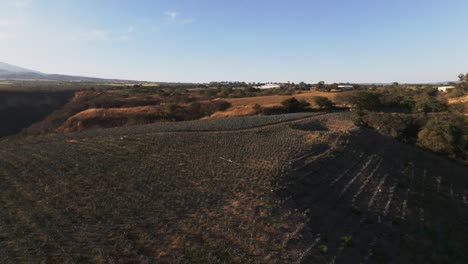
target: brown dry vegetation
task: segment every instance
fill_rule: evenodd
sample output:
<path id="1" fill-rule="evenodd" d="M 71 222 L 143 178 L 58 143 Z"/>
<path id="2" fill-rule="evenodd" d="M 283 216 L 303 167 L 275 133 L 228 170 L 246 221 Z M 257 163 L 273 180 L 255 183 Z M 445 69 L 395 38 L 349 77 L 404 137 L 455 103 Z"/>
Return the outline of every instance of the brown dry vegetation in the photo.
<path id="1" fill-rule="evenodd" d="M 325 92 L 313 91 L 308 92 L 301 92 L 290 95 L 280 95 L 258 96 L 254 97 L 234 98 L 230 98 L 224 99 L 228 102 L 231 103 L 231 107 L 225 111 L 217 112 L 210 116 L 213 118 L 227 117 L 240 116 L 248 116 L 257 114 L 259 113 L 255 110 L 255 106 L 267 107 L 276 107 L 281 106 L 282 102 L 293 97 L 299 100 L 304 100 L 311 104 L 311 108 L 318 108 L 315 102 L 314 98 L 317 96 L 321 96 L 326 97 L 333 101 L 334 101 L 338 93 Z"/>
<path id="2" fill-rule="evenodd" d="M 347 113 L 314 114 L 288 116 L 231 118 L 196 121 L 187 123 L 186 129 L 179 130 L 182 123 L 171 123 L 35 137 L 22 140 L 10 139 L 0 142 L 0 262 L 88 263 L 92 262 L 115 263 L 421 263 L 467 263 L 468 181 L 466 167 L 414 148 L 368 130 L 355 128 Z M 262 118 L 271 122 L 261 123 Z"/>
<path id="3" fill-rule="evenodd" d="M 161 121 L 169 121 L 192 120 L 202 118 L 214 118 L 244 116 L 251 116 L 259 113 L 255 105 L 266 108 L 280 106 L 283 101 L 292 97 L 309 102 L 312 106 L 316 108 L 314 101 L 315 96 L 324 96 L 333 100 L 337 93 L 316 92 L 300 92 L 289 95 L 258 96 L 241 98 L 212 98 L 203 91 L 199 92 L 189 91 L 158 91 L 158 93 L 147 93 L 137 90 L 123 89 L 121 90 L 91 91 L 80 91 L 62 108 L 57 110 L 45 119 L 24 130 L 24 134 L 32 135 L 62 132 L 82 131 L 91 129 L 143 124 Z M 222 102 L 227 102 L 232 105 L 226 110 Z"/>
<path id="4" fill-rule="evenodd" d="M 231 98 L 225 100 L 231 103 L 233 107 L 240 106 L 252 106 L 256 104 L 265 107 L 280 106 L 283 101 L 290 98 L 294 97 L 299 100 L 304 99 L 313 106 L 315 106 L 314 97 L 319 96 L 323 96 L 328 98 L 333 101 L 338 93 L 334 93 L 314 91 L 308 92 L 302 92 L 291 95 L 281 95 L 263 96 L 240 98 Z"/>
<path id="5" fill-rule="evenodd" d="M 462 97 L 452 98 L 448 99 L 448 103 L 451 104 L 463 103 L 467 103 L 468 101 L 468 95 L 466 95 Z"/>

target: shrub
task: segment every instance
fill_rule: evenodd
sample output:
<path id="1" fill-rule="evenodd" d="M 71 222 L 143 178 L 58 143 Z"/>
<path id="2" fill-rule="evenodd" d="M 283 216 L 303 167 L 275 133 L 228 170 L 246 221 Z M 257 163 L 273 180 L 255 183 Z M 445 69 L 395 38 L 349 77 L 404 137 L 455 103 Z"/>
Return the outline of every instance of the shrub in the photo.
<path id="1" fill-rule="evenodd" d="M 423 116 L 404 114 L 400 114 L 394 113 L 390 114 L 386 113 L 381 113 L 369 112 L 363 119 L 366 125 L 375 129 L 381 134 L 407 142 L 415 142 L 417 138 L 419 132 L 421 128 L 425 124 L 426 120 Z"/>
<path id="2" fill-rule="evenodd" d="M 326 245 L 323 244 L 319 246 L 319 251 L 324 254 L 326 254 L 328 251 L 328 249 L 327 245 Z"/>
<path id="3" fill-rule="evenodd" d="M 374 110 L 378 110 L 382 105 L 380 99 L 379 94 L 374 92 L 360 92 L 357 97 L 355 104 L 357 108 L 361 109 L 370 110 L 370 111 Z"/>
<path id="4" fill-rule="evenodd" d="M 453 104 L 449 105 L 448 111 L 456 113 L 461 114 L 465 113 L 465 109 L 466 107 L 464 103 L 455 103 L 457 104 Z M 468 107 L 468 104 L 467 105 Z"/>
<path id="5" fill-rule="evenodd" d="M 358 93 L 354 92 L 344 92 L 336 95 L 335 100 L 336 103 L 346 106 L 350 106 L 354 105 L 356 99 L 355 99 Z"/>
<path id="6" fill-rule="evenodd" d="M 433 96 L 424 96 L 417 101 L 415 107 L 415 111 L 418 112 L 423 113 L 436 112 L 440 112 L 448 110 L 448 106 L 447 102 L 437 98 Z"/>
<path id="7" fill-rule="evenodd" d="M 343 236 L 342 235 L 341 240 L 344 246 L 350 247 L 353 246 L 353 240 L 352 236 Z"/>
<path id="8" fill-rule="evenodd" d="M 300 101 L 293 97 L 292 98 L 285 100 L 281 103 L 285 111 L 289 113 L 299 112 L 304 110 L 311 105 L 306 101 L 304 100 L 300 100 Z"/>
<path id="9" fill-rule="evenodd" d="M 329 98 L 321 96 L 316 96 L 315 98 L 314 96 L 314 101 L 317 105 L 319 108 L 323 109 L 327 109 L 332 108 L 334 104 L 333 103 Z"/>
<path id="10" fill-rule="evenodd" d="M 356 110 L 352 112 L 351 118 L 355 125 L 363 127 L 366 127 L 367 125 L 368 124 L 364 121 L 365 113 L 362 109 L 356 109 Z"/>
<path id="11" fill-rule="evenodd" d="M 455 157 L 463 158 L 465 150 L 466 144 L 464 121 L 463 118 L 437 117 L 429 121 L 418 134 L 418 144 L 422 147 L 433 151 L 437 153 L 446 154 Z"/>
<path id="12" fill-rule="evenodd" d="M 464 96 L 465 92 L 464 94 L 464 89 L 460 87 L 456 87 L 458 88 L 450 89 L 447 94 L 449 98 L 455 98 Z"/>

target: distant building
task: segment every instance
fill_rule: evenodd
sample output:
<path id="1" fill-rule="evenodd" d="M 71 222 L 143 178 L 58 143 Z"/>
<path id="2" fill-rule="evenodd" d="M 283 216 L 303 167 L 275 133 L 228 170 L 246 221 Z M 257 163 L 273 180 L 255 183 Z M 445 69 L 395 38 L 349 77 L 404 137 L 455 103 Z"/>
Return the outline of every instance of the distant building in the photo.
<path id="1" fill-rule="evenodd" d="M 453 89 L 456 87 L 452 86 L 440 86 L 439 88 L 438 86 L 438 91 L 442 92 L 446 92 L 451 89 Z"/>
<path id="2" fill-rule="evenodd" d="M 329 91 L 333 92 L 336 92 L 349 91 L 354 89 L 354 86 L 350 85 L 339 85 L 337 86 L 335 87 L 337 88 L 333 88 Z"/>
<path id="3" fill-rule="evenodd" d="M 338 85 L 338 89 L 341 90 L 353 90 L 354 88 L 354 86 L 350 85 Z"/>
<path id="4" fill-rule="evenodd" d="M 267 84 L 259 86 L 255 87 L 257 88 L 260 89 L 270 89 L 281 88 L 281 85 L 277 84 Z"/>

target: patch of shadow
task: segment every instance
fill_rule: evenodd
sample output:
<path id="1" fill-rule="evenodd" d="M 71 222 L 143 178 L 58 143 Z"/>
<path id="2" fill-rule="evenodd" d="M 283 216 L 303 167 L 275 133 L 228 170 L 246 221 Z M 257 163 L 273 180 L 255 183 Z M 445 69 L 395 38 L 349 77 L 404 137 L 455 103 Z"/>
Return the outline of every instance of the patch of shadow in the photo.
<path id="1" fill-rule="evenodd" d="M 318 143 L 313 146 L 311 151 L 311 155 L 316 156 L 325 152 L 330 149 L 330 146 L 328 144 L 322 143 Z"/>
<path id="2" fill-rule="evenodd" d="M 319 120 L 314 120 L 312 121 L 308 121 L 308 122 L 292 124 L 290 127 L 294 129 L 306 131 L 329 131 L 328 127 L 321 121 Z"/>

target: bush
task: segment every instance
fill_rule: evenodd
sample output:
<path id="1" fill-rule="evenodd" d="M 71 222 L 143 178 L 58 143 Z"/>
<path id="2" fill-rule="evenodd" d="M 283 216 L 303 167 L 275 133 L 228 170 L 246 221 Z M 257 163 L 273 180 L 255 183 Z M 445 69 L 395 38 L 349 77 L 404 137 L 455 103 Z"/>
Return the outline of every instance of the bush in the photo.
<path id="1" fill-rule="evenodd" d="M 447 94 L 449 98 L 456 98 L 464 96 L 465 92 L 464 94 L 464 89 L 460 87 L 458 87 L 454 89 L 450 89 Z"/>
<path id="2" fill-rule="evenodd" d="M 437 98 L 438 97 L 430 96 L 424 96 L 426 97 L 419 98 L 419 99 L 416 103 L 415 107 L 415 111 L 421 113 L 438 112 L 442 112 L 448 110 L 448 106 L 447 102 Z"/>
<path id="3" fill-rule="evenodd" d="M 394 113 L 390 114 L 386 113 L 379 113 L 371 112 L 364 116 L 362 120 L 366 125 L 375 129 L 381 134 L 407 142 L 414 142 L 417 140 L 418 134 L 421 128 L 425 124 L 426 120 L 423 116 L 404 114 L 400 114 Z"/>
<path id="4" fill-rule="evenodd" d="M 352 236 L 348 235 L 350 236 L 342 236 L 341 239 L 343 245 L 347 247 L 349 247 L 353 246 L 354 242 L 353 244 L 353 240 Z"/>
<path id="5" fill-rule="evenodd" d="M 366 127 L 367 125 L 368 124 L 364 121 L 365 113 L 362 109 L 357 109 L 352 112 L 351 118 L 355 125 L 363 127 Z"/>
<path id="6" fill-rule="evenodd" d="M 377 110 L 382 107 L 382 103 L 381 103 L 379 94 L 374 92 L 360 92 L 357 97 L 355 104 L 358 109 L 363 109 L 371 111 L 376 110 Z"/>
<path id="7" fill-rule="evenodd" d="M 437 117 L 429 121 L 418 134 L 418 144 L 422 147 L 433 151 L 437 153 L 446 154 L 453 157 L 463 158 L 465 154 L 466 143 L 464 122 L 463 118 Z"/>
<path id="8" fill-rule="evenodd" d="M 317 106 L 322 109 L 327 109 L 332 108 L 334 104 L 333 103 L 329 98 L 321 96 L 316 96 L 315 98 L 314 96 L 314 101 Z"/>
<path id="9" fill-rule="evenodd" d="M 466 103 L 466 105 L 463 103 L 454 103 L 456 104 L 451 104 L 448 109 L 450 113 L 451 112 L 461 114 L 465 113 L 465 109 L 467 105 L 468 107 L 468 103 Z"/>
<path id="10" fill-rule="evenodd" d="M 306 101 L 304 100 L 300 100 L 300 101 L 293 97 L 292 98 L 285 100 L 281 103 L 283 107 L 286 112 L 291 113 L 303 111 L 308 107 L 311 105 Z"/>
<path id="11" fill-rule="evenodd" d="M 354 105 L 356 99 L 355 99 L 358 93 L 354 92 L 344 92 L 336 95 L 335 100 L 336 103 L 346 106 L 350 106 Z"/>

